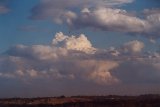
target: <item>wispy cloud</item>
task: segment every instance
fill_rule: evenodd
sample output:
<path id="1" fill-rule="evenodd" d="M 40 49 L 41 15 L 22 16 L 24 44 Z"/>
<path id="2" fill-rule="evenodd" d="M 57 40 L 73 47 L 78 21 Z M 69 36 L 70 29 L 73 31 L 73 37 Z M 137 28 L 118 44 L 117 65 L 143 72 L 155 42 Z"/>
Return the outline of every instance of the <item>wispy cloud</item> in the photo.
<path id="1" fill-rule="evenodd" d="M 42 28 L 40 28 L 36 26 L 32 25 L 25 25 L 18 27 L 17 30 L 27 32 L 46 32 L 51 33 L 52 31 L 53 30 Z"/>
<path id="2" fill-rule="evenodd" d="M 5 14 L 9 12 L 11 10 L 9 8 L 3 5 L 0 5 L 0 14 Z"/>

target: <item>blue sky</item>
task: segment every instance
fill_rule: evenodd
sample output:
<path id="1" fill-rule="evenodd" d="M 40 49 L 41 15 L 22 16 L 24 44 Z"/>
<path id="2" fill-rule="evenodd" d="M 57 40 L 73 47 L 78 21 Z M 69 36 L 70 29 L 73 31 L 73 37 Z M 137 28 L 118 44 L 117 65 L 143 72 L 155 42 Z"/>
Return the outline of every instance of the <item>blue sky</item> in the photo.
<path id="1" fill-rule="evenodd" d="M 159 93 L 160 86 L 156 83 L 159 83 L 160 71 L 158 65 L 160 61 L 159 45 L 160 29 L 160 2 L 157 0 L 112 0 L 114 1 L 108 0 L 81 0 L 83 1 L 75 0 L 68 0 L 66 4 L 64 0 L 2 0 L 0 3 L 0 51 L 1 54 L 0 59 L 0 83 L 3 87 L 0 91 L 4 97 L 17 96 L 46 96 L 50 94 L 46 93 L 38 94 L 43 90 L 48 90 L 50 92 L 52 89 L 59 90 L 59 94 L 53 92 L 53 95 L 61 95 L 62 92 L 67 95 L 88 93 L 88 91 L 82 90 L 78 89 L 81 83 L 87 83 L 83 85 L 88 90 L 92 87 L 97 86 L 90 94 L 104 94 L 106 89 L 111 94 L 118 94 L 122 93 L 127 94 L 132 94 L 145 92 L 152 93 Z M 24 92 L 16 92 L 8 94 L 4 92 L 6 88 L 9 92 L 10 85 L 12 84 L 15 90 L 22 90 L 27 87 L 29 91 L 26 91 L 26 94 L 21 94 Z M 40 83 L 41 78 L 44 83 L 46 82 L 51 88 L 45 88 L 35 93 L 36 87 L 44 87 Z M 133 87 L 132 92 L 134 93 L 127 93 L 117 90 L 111 91 L 115 86 L 123 90 Z M 70 89 L 65 85 L 71 85 L 73 81 L 75 86 L 71 86 L 75 91 L 71 93 L 67 91 L 63 92 L 63 88 Z M 137 81 L 127 78 L 133 74 L 127 70 L 128 66 L 129 66 L 135 74 Z M 77 74 L 70 69 L 73 62 L 73 69 L 77 69 Z M 81 77 L 76 77 L 82 70 L 86 72 L 80 73 Z M 146 87 L 154 86 L 149 90 L 145 90 Z M 59 84 L 58 88 L 54 89 L 55 84 Z M 88 60 L 88 65 L 83 65 L 87 62 Z M 101 70 L 105 71 L 104 75 Z M 93 67 L 97 65 L 97 69 Z M 49 75 L 53 75 L 53 77 L 49 77 Z M 140 77 L 144 75 L 144 79 Z M 99 88 L 102 88 L 99 93 Z M 62 78 L 60 80 L 56 78 Z M 133 64 L 135 63 L 140 65 Z"/>

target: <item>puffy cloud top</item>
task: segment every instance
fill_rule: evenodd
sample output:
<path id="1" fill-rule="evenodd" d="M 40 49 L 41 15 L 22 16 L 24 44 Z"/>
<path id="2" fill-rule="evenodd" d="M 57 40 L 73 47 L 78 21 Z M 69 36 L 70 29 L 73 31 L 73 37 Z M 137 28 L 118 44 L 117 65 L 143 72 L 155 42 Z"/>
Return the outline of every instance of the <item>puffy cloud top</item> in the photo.
<path id="1" fill-rule="evenodd" d="M 81 78 L 87 81 L 92 81 L 99 84 L 107 84 L 107 85 L 118 82 L 118 79 L 114 78 L 111 74 L 111 69 L 112 69 L 118 66 L 118 63 L 113 61 L 107 60 L 106 61 L 100 60 L 96 60 L 96 58 L 92 58 L 96 52 L 96 48 L 92 47 L 92 45 L 85 35 L 82 34 L 78 36 L 69 36 L 65 35 L 61 32 L 56 34 L 51 46 L 47 45 L 36 45 L 30 46 L 18 45 L 14 47 L 13 47 L 6 52 L 9 55 L 4 58 L 0 58 L 0 77 L 11 78 L 45 78 L 64 79 L 68 79 Z"/>
<path id="2" fill-rule="evenodd" d="M 53 45 L 59 45 L 60 43 L 61 47 L 65 48 L 69 50 L 81 51 L 82 52 L 89 53 L 91 54 L 95 52 L 97 50 L 93 47 L 92 46 L 92 45 L 85 35 L 83 34 L 82 34 L 78 37 L 72 35 L 71 37 L 68 36 L 63 34 L 62 32 L 58 33 L 55 35 L 55 39 L 53 39 Z"/>
<path id="3" fill-rule="evenodd" d="M 37 85 L 37 80 L 45 80 L 49 81 L 48 85 L 54 85 L 54 88 L 59 89 L 55 85 L 65 81 L 65 84 L 62 85 L 62 89 L 64 90 L 65 86 L 72 83 L 76 84 L 81 83 L 84 87 L 91 86 L 97 86 L 101 88 L 105 87 L 102 85 L 119 86 L 119 84 L 128 86 L 131 85 L 138 85 L 143 86 L 147 84 L 157 85 L 160 81 L 160 66 L 159 68 L 160 60 L 160 53 L 151 53 L 145 54 L 142 50 L 144 46 L 143 42 L 135 40 L 134 41 L 130 41 L 121 46 L 121 48 L 113 48 L 103 50 L 94 48 L 91 43 L 86 36 L 82 34 L 78 36 L 69 36 L 65 35 L 61 32 L 56 34 L 53 40 L 51 45 L 33 45 L 31 46 L 19 45 L 12 47 L 2 56 L 0 56 L 0 79 L 5 79 L 13 81 L 17 81 L 17 80 L 21 81 L 25 84 L 26 82 L 30 84 Z M 126 51 L 132 54 L 125 54 L 124 50 Z"/>

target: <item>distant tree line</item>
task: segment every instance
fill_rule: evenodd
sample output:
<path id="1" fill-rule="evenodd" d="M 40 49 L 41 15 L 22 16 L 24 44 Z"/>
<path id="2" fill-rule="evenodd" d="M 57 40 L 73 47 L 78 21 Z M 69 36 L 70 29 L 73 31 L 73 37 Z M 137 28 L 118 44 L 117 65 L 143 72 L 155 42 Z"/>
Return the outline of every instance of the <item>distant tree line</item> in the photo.
<path id="1" fill-rule="evenodd" d="M 73 98 L 86 98 L 93 99 L 90 101 L 86 101 L 72 102 L 68 102 L 60 104 L 49 104 L 50 101 L 55 98 L 50 97 L 42 98 L 26 99 L 28 98 L 21 99 L 23 98 L 5 99 L 1 99 L 0 102 L 0 107 L 160 107 L 160 96 L 158 95 L 142 95 L 140 96 L 105 96 L 74 96 Z M 67 99 L 67 97 L 63 96 L 59 96 L 61 97 L 56 97 L 56 99 Z M 41 102 L 37 104 L 32 104 L 35 100 Z M 16 104 L 14 103 L 11 102 L 16 102 Z M 71 98 L 73 97 L 69 97 Z"/>

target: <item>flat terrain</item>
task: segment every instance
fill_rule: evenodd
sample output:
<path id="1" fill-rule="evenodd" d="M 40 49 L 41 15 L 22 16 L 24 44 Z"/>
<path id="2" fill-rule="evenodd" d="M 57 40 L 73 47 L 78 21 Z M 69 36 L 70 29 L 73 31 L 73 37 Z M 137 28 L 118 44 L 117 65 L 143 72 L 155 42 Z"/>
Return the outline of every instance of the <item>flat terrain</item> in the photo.
<path id="1" fill-rule="evenodd" d="M 0 99 L 0 107 L 160 107 L 160 95 L 150 95 L 132 96 L 113 96 L 109 95 L 111 96 L 81 96 L 67 97 L 63 96 L 59 97 L 54 97 L 36 98 L 16 98 L 4 99 Z"/>

